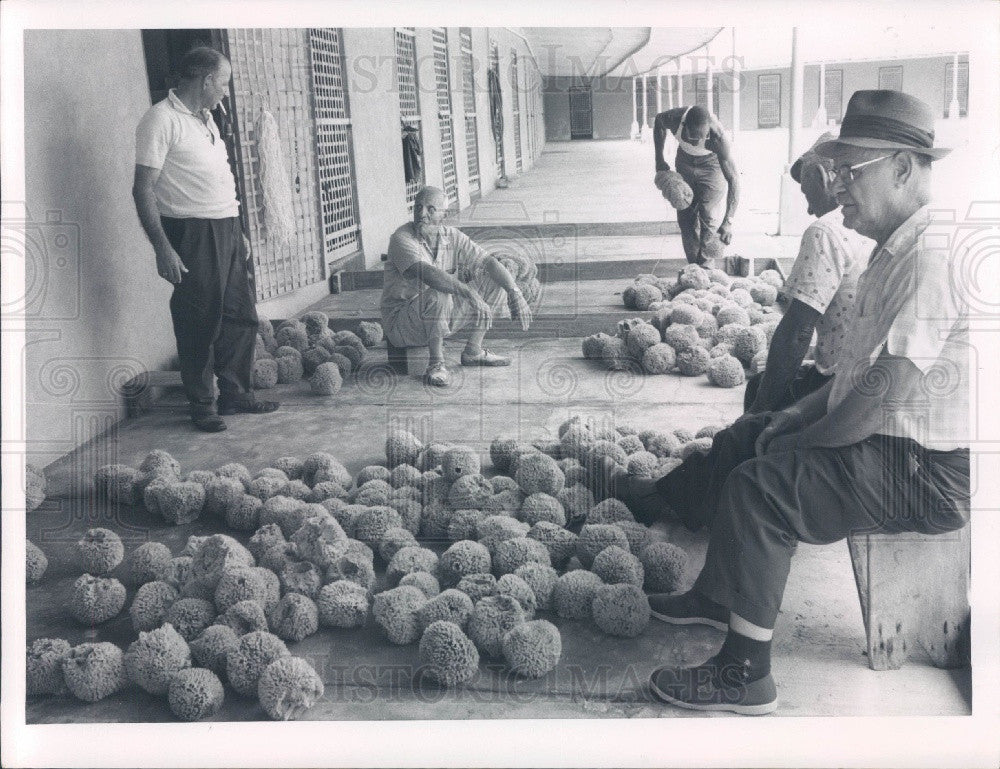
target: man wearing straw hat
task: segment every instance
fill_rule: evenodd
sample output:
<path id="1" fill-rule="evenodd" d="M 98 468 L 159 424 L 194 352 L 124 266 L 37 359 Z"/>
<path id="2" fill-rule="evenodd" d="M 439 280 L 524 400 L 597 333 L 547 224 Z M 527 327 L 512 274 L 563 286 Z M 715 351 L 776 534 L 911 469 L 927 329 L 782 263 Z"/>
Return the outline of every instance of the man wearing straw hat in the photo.
<path id="1" fill-rule="evenodd" d="M 925 234 L 930 226 L 932 163 L 949 152 L 934 146 L 933 114 L 929 105 L 900 91 L 857 91 L 850 99 L 838 138 L 819 144 L 815 152 L 833 160 L 837 195 L 845 225 L 876 242 L 858 285 L 849 339 L 842 348 L 831 382 L 782 411 L 754 416 L 759 427 L 745 458 L 725 476 L 711 520 L 706 562 L 691 591 L 652 602 L 654 616 L 670 624 L 706 624 L 726 631 L 719 653 L 698 666 L 657 668 L 651 675 L 651 691 L 660 700 L 689 709 L 763 715 L 777 709 L 777 691 L 771 672 L 771 641 L 796 543 L 830 544 L 858 531 L 938 534 L 962 528 L 969 520 L 968 327 L 963 297 L 954 282 L 951 255 Z"/>
<path id="2" fill-rule="evenodd" d="M 219 106 L 228 89 L 232 68 L 225 56 L 211 48 L 198 46 L 185 54 L 180 63 L 178 86 L 145 113 L 136 130 L 136 160 L 133 195 L 140 221 L 154 249 L 159 277 L 174 285 L 170 306 L 183 385 L 195 428 L 210 433 L 227 429 L 221 415 L 240 413 L 263 414 L 276 410 L 279 403 L 254 399 L 251 382 L 258 319 L 246 263 L 249 252 L 241 227 L 235 181 L 229 163 L 226 146 L 208 110 Z M 215 379 L 220 393 L 217 405 Z"/>

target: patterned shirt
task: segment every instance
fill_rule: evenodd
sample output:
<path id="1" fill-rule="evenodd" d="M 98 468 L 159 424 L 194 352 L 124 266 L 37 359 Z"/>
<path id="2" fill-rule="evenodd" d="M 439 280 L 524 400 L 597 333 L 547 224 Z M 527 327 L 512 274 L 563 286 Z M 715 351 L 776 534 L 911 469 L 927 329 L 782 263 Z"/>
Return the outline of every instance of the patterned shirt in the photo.
<path id="1" fill-rule="evenodd" d="M 839 354 L 848 333 L 857 282 L 875 245 L 873 241 L 843 226 L 840 210 L 835 209 L 811 223 L 802 236 L 798 255 L 781 293 L 789 299 L 796 299 L 821 313 L 816 325 L 815 363 L 819 372 L 827 375 L 832 374 Z"/>
<path id="2" fill-rule="evenodd" d="M 420 295 L 422 283 L 417 277 L 409 278 L 403 273 L 415 263 L 425 262 L 454 275 L 463 282 L 470 282 L 479 262 L 489 254 L 485 250 L 457 228 L 446 226 L 441 227 L 436 253 L 432 253 L 429 245 L 417 232 L 414 224 L 410 222 L 399 227 L 390 238 L 384 270 L 384 284 L 381 302 L 383 318 Z"/>
<path id="3" fill-rule="evenodd" d="M 858 283 L 853 325 L 840 355 L 827 406 L 830 411 L 854 388 L 864 391 L 893 386 L 892 380 L 872 367 L 883 348 L 894 356 L 908 358 L 921 372 L 920 382 L 909 392 L 890 392 L 884 401 L 882 423 L 875 432 L 910 438 L 927 448 L 946 451 L 969 447 L 969 357 L 967 309 L 961 287 L 954 282 L 958 274 L 942 234 L 933 230 L 930 211 L 925 205 L 904 222 L 872 256 Z"/>

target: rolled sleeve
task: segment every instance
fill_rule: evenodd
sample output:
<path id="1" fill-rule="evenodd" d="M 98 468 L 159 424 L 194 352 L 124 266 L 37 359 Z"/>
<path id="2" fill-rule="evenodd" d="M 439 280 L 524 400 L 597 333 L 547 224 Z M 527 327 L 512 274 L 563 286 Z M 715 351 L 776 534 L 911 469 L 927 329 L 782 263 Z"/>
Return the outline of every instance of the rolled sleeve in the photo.
<path id="1" fill-rule="evenodd" d="M 789 300 L 796 299 L 821 313 L 825 312 L 833 300 L 842 282 L 847 264 L 841 250 L 834 241 L 834 235 L 824 227 L 812 224 L 803 235 L 798 255 L 781 292 Z"/>
<path id="2" fill-rule="evenodd" d="M 460 279 L 468 283 L 483 267 L 484 260 L 490 256 L 489 252 L 460 230 L 455 229 L 450 233 L 453 245 L 456 271 Z"/>

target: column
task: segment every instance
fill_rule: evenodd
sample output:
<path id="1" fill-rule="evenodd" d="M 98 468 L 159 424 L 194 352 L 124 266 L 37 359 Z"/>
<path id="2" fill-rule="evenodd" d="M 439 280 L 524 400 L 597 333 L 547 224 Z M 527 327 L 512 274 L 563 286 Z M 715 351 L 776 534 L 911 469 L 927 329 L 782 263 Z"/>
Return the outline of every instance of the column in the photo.
<path id="1" fill-rule="evenodd" d="M 739 63 L 737 59 L 736 46 L 736 29 L 731 27 L 732 35 L 732 88 L 731 92 L 732 102 L 732 113 L 733 117 L 732 140 L 735 144 L 738 133 L 740 129 L 740 92 L 741 88 Z"/>
<path id="2" fill-rule="evenodd" d="M 827 125 L 828 121 L 825 105 L 825 63 L 821 62 L 819 66 L 819 103 L 818 108 L 812 123 L 813 128 L 820 130 L 824 129 Z"/>
<path id="3" fill-rule="evenodd" d="M 952 91 L 952 96 L 948 108 L 948 119 L 958 119 L 960 115 L 960 107 L 958 97 L 958 81 L 959 59 L 959 55 L 957 52 L 953 54 Z"/>
<path id="4" fill-rule="evenodd" d="M 630 135 L 634 140 L 639 134 L 639 127 L 637 119 L 637 109 L 636 94 L 637 78 L 633 76 L 631 85 L 632 97 L 632 105 L 631 122 Z"/>

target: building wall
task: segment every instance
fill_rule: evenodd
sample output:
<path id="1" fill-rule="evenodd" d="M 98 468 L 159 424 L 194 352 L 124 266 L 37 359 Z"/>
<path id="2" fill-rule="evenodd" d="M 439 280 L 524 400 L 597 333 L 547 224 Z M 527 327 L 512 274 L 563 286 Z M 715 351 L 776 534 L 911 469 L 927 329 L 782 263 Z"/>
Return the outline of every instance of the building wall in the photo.
<path id="1" fill-rule="evenodd" d="M 591 90 L 593 139 L 628 139 L 631 133 L 632 78 L 545 77 L 544 81 L 545 135 L 547 140 L 556 141 L 570 140 L 569 88 L 589 85 Z"/>
<path id="2" fill-rule="evenodd" d="M 31 221 L 28 233 L 47 245 L 48 255 L 35 263 L 45 298 L 28 309 L 25 369 L 29 452 L 41 466 L 95 436 L 101 426 L 122 416 L 121 384 L 143 370 L 166 368 L 175 351 L 168 306 L 171 289 L 156 276 L 153 250 L 139 225 L 131 194 L 134 165 L 134 127 L 150 104 L 138 30 L 28 30 L 25 34 L 25 125 L 26 209 Z M 61 223 L 44 221 L 59 215 Z"/>

